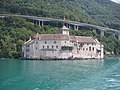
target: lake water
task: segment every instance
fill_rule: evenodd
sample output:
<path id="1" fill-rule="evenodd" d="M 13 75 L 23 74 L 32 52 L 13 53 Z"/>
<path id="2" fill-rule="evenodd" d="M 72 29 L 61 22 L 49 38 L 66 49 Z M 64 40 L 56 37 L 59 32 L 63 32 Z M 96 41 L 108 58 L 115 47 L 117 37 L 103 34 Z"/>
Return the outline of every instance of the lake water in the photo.
<path id="1" fill-rule="evenodd" d="M 18 60 L 0 60 L 0 90 L 120 90 L 120 57 L 110 57 L 112 58 L 107 58 L 103 60 L 76 60 L 70 61 L 72 60 L 58 61 L 42 61 Z"/>

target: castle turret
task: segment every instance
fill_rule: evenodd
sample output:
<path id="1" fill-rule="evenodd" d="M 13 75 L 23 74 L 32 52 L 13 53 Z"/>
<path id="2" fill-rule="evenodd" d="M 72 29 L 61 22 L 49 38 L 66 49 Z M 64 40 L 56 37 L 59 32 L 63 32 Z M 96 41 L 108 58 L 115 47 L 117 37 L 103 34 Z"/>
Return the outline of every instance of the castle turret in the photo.
<path id="1" fill-rule="evenodd" d="M 69 35 L 69 29 L 65 26 L 64 25 L 61 29 L 63 35 Z"/>

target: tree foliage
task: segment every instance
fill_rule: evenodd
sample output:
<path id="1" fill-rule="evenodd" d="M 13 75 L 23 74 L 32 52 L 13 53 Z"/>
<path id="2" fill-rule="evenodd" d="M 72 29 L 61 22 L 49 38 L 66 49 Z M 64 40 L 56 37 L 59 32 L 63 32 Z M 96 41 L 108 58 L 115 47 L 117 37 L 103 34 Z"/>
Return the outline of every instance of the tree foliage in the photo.
<path id="1" fill-rule="evenodd" d="M 34 25 L 30 22 L 28 22 L 24 19 L 23 18 L 11 17 L 7 17 L 2 20 L 0 20 L 0 33 L 1 31 L 0 36 L 0 58 L 20 58 L 22 54 L 22 46 L 25 40 L 27 40 L 31 37 L 32 37 L 37 33 L 43 34 L 44 32 L 44 34 L 47 33 L 45 34 L 50 33 L 59 33 L 58 29 L 57 28 L 47 27 L 42 27 L 35 25 Z"/>
<path id="2" fill-rule="evenodd" d="M 111 0 L 0 0 L 0 13 L 10 13 L 26 15 L 30 15 L 39 16 L 55 18 L 63 18 L 65 17 L 70 20 L 83 22 L 88 23 L 90 23 L 113 28 L 120 30 L 120 5 L 112 2 Z"/>

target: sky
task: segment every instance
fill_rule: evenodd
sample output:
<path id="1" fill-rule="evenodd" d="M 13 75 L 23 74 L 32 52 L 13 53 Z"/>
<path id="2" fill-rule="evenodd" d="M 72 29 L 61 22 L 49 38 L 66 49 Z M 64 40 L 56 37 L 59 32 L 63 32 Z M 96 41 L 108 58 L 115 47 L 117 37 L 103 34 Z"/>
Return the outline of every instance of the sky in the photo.
<path id="1" fill-rule="evenodd" d="M 120 3 L 120 0 L 110 0 L 117 3 Z"/>

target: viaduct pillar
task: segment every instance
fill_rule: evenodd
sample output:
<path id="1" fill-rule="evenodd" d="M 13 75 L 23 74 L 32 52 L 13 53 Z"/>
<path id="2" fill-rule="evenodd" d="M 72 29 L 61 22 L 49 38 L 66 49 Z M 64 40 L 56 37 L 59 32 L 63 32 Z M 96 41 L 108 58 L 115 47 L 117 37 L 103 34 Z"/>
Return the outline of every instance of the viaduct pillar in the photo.
<path id="1" fill-rule="evenodd" d="M 40 26 L 44 26 L 44 21 L 39 20 L 38 26 L 39 25 Z"/>
<path id="2" fill-rule="evenodd" d="M 76 25 L 74 25 L 74 30 L 78 30 L 78 26 Z"/>
<path id="3" fill-rule="evenodd" d="M 118 35 L 118 40 L 120 40 L 120 32 Z"/>
<path id="4" fill-rule="evenodd" d="M 102 29 L 100 32 L 101 36 L 104 36 L 104 31 Z"/>

